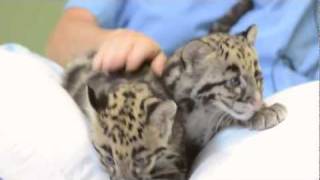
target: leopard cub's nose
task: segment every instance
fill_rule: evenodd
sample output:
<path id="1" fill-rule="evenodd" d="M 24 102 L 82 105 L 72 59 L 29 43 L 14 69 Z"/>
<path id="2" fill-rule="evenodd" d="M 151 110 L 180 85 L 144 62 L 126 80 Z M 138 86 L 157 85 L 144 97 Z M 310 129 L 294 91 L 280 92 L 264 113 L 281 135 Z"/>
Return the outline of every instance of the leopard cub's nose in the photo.
<path id="1" fill-rule="evenodd" d="M 263 103 L 262 98 L 260 94 L 261 93 L 255 93 L 254 96 L 250 97 L 248 101 L 249 101 L 249 103 L 253 106 L 255 110 L 258 110 L 262 107 Z"/>

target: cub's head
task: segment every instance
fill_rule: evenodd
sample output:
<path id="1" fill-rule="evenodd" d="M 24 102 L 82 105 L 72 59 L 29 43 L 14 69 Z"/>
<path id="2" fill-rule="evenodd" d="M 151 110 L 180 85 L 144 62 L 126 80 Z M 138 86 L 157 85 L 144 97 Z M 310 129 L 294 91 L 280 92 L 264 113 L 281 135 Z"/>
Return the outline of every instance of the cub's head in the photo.
<path id="1" fill-rule="evenodd" d="M 228 113 L 236 119 L 245 120 L 251 117 L 262 105 L 262 77 L 258 61 L 258 56 L 253 46 L 257 32 L 256 26 L 251 26 L 245 31 L 236 35 L 231 35 L 220 33 L 213 34 L 198 40 L 192 41 L 184 47 L 178 50 L 174 56 L 170 59 L 165 71 L 164 81 L 173 94 L 177 101 L 188 98 L 195 103 L 203 105 L 208 105 L 212 104 L 218 107 Z"/>
<path id="2" fill-rule="evenodd" d="M 91 132 L 93 144 L 96 150 L 100 156 L 100 160 L 107 170 L 112 180 L 140 180 L 163 179 L 180 179 L 182 168 L 178 165 L 184 165 L 179 152 L 171 146 L 170 142 L 173 138 L 172 133 L 177 107 L 173 101 L 159 98 L 155 96 L 146 83 L 140 82 L 128 82 L 127 80 L 115 77 L 111 77 L 101 73 L 88 80 L 88 96 L 90 103 L 94 110 L 95 117 L 91 124 Z"/>

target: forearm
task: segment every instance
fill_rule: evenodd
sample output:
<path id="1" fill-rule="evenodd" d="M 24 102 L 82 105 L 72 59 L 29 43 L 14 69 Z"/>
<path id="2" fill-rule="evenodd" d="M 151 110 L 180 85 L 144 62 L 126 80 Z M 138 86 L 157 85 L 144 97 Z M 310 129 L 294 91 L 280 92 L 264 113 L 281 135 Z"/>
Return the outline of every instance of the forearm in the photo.
<path id="1" fill-rule="evenodd" d="M 79 18 L 78 14 L 74 15 L 73 16 L 73 12 L 67 12 L 61 19 L 49 39 L 47 49 L 47 54 L 49 58 L 64 66 L 66 64 L 75 57 L 83 55 L 97 49 L 103 41 L 108 33 L 109 32 L 98 27 L 96 22 L 93 16 L 87 16 Z"/>

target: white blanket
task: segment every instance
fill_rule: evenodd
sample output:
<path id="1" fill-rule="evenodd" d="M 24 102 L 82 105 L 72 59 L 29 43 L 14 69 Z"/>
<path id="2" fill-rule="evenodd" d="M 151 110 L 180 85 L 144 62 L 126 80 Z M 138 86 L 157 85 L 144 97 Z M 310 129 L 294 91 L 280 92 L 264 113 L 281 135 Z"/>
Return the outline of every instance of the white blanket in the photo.
<path id="1" fill-rule="evenodd" d="M 56 72 L 62 70 L 56 67 L 54 72 L 41 58 L 26 52 L 20 53 L 12 53 L 0 47 L 0 179 L 5 180 L 107 180 L 108 176 L 100 165 L 96 155 L 90 144 L 84 118 L 75 104 L 64 89 L 59 84 L 59 77 Z M 201 154 L 195 167 L 191 180 L 212 180 L 235 179 L 239 180 L 262 179 L 270 180 L 287 179 L 316 180 L 319 176 L 319 82 L 313 82 L 284 91 L 270 98 L 267 102 L 281 102 L 287 106 L 289 115 L 285 121 L 273 129 L 257 132 L 239 128 L 234 128 L 223 131 L 214 138 Z"/>

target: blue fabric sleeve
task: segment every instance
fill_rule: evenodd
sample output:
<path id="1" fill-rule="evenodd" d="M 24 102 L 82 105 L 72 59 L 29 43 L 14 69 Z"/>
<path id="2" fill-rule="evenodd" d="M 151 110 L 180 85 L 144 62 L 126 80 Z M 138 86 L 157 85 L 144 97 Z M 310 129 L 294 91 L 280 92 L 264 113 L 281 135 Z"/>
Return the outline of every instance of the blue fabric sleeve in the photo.
<path id="1" fill-rule="evenodd" d="M 284 89 L 291 86 L 296 85 L 313 80 L 319 80 L 320 71 L 319 52 L 319 44 L 317 39 L 316 18 L 315 6 L 311 5 L 305 12 L 305 13 L 296 27 L 295 32 L 289 42 L 287 47 L 280 55 L 280 59 L 279 63 L 274 66 L 273 75 L 274 86 L 276 91 Z"/>
<path id="2" fill-rule="evenodd" d="M 99 24 L 105 28 L 113 28 L 117 27 L 117 16 L 118 14 L 121 10 L 123 6 L 123 0 L 70 0 L 65 4 L 65 9 L 74 8 L 83 8 L 89 11 L 96 17 Z"/>

